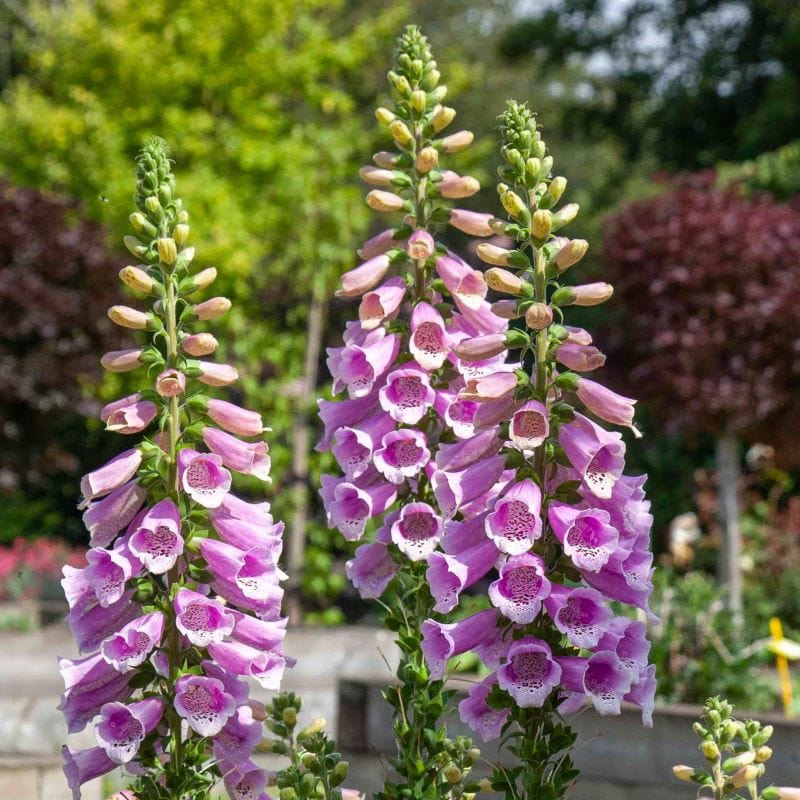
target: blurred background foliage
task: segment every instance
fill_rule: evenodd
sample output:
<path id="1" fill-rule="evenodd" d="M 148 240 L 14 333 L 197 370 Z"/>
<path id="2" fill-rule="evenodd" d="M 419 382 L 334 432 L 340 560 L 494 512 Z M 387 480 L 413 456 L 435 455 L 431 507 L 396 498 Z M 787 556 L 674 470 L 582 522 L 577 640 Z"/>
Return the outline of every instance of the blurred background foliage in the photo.
<path id="1" fill-rule="evenodd" d="M 384 77 L 394 39 L 404 23 L 417 22 L 429 34 L 462 126 L 474 130 L 479 144 L 467 168 L 488 185 L 495 167 L 494 124 L 506 96 L 529 102 L 537 114 L 570 194 L 584 208 L 574 231 L 593 245 L 580 279 L 613 271 L 632 295 L 580 319 L 599 331 L 596 344 L 614 351 L 613 387 L 634 397 L 648 394 L 636 376 L 652 356 L 652 337 L 667 335 L 677 322 L 653 315 L 653 330 L 627 325 L 625 309 L 633 302 L 640 321 L 659 303 L 652 267 L 707 277 L 680 290 L 724 304 L 725 282 L 754 275 L 727 240 L 718 259 L 727 269 L 722 284 L 695 262 L 677 222 L 710 234 L 694 247 L 716 248 L 720 213 L 706 213 L 702 194 L 683 201 L 681 192 L 703 180 L 698 192 L 723 192 L 738 225 L 747 225 L 747 202 L 770 207 L 785 226 L 800 206 L 800 6 L 792 0 L 489 0 L 479 2 L 396 0 L 152 0 L 144 5 L 126 0 L 1 0 L 0 9 L 0 197 L 9 207 L 0 217 L 0 373 L 15 389 L 0 396 L 0 541 L 46 536 L 81 543 L 85 537 L 73 505 L 78 475 L 100 463 L 113 444 L 90 415 L 100 402 L 124 389 L 118 378 L 103 382 L 95 363 L 110 335 L 101 312 L 114 296 L 131 198 L 131 158 L 149 134 L 166 136 L 173 150 L 179 189 L 190 212 L 199 262 L 220 268 L 219 290 L 235 300 L 234 312 L 214 331 L 243 374 L 241 400 L 262 409 L 270 425 L 275 481 L 270 490 L 276 512 L 307 537 L 302 585 L 305 620 L 331 623 L 363 617 L 343 578 L 343 545 L 326 528 L 313 492 L 325 460 L 297 458 L 316 437 L 313 397 L 327 388 L 323 347 L 336 343 L 353 306 L 329 299 L 339 273 L 356 264 L 355 248 L 381 224 L 367 213 L 356 170 L 381 143 L 371 112 L 386 91 Z M 735 654 L 764 635 L 769 615 L 780 612 L 789 631 L 800 636 L 800 607 L 786 599 L 800 582 L 800 515 L 790 457 L 797 453 L 797 430 L 772 420 L 772 449 L 761 448 L 758 429 L 740 433 L 749 453 L 741 482 L 748 616 L 744 631 L 727 630 L 713 574 L 718 539 L 712 415 L 682 426 L 673 377 L 661 370 L 658 402 L 641 403 L 645 439 L 630 448 L 632 467 L 648 471 L 655 515 L 654 538 L 661 563 L 659 604 L 680 593 L 681 616 L 670 615 L 655 649 L 668 676 L 662 692 L 671 699 L 698 699 L 725 690 L 726 670 L 766 668 L 763 653 L 739 662 Z M 775 363 L 784 371 L 800 358 L 798 336 L 789 331 L 766 347 L 741 348 L 751 382 L 766 381 Z M 695 663 L 700 611 L 712 613 L 732 664 L 700 636 L 709 664 L 694 676 L 664 641 L 680 640 Z M 800 269 L 793 248 L 775 247 L 758 269 L 780 271 L 788 293 L 797 292 Z M 735 317 L 763 298 L 755 291 L 726 311 L 727 337 L 739 336 Z M 34 292 L 22 303 L 22 274 L 48 287 L 42 294 L 36 323 L 16 322 L 36 313 Z M 64 346 L 73 354 L 54 369 L 36 366 L 36 353 L 60 353 Z M 27 396 L 16 391 L 21 373 L 48 371 Z M 681 214 L 663 213 L 658 226 L 648 211 L 679 202 Z M 496 210 L 497 200 L 488 190 L 469 206 Z M 50 379 L 62 392 L 56 403 L 42 403 Z M 789 570 L 778 577 L 768 567 L 775 552 Z M 759 235 L 770 241 L 770 215 L 760 216 Z M 687 370 L 702 368 L 689 351 L 680 353 Z M 788 588 L 779 596 L 763 587 L 778 579 Z M 644 226 L 647 246 L 631 246 Z M 752 704 L 769 704 L 754 688 Z"/>

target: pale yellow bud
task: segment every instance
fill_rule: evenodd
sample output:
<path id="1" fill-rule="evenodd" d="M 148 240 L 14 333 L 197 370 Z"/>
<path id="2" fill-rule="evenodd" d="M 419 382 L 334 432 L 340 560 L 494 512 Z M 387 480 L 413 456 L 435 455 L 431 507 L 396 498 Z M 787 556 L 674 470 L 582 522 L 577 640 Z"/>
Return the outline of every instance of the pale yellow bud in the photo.
<path id="1" fill-rule="evenodd" d="M 582 239 L 570 240 L 564 247 L 562 247 L 555 256 L 555 263 L 560 273 L 577 263 L 585 256 L 589 246 L 587 241 Z"/>
<path id="2" fill-rule="evenodd" d="M 300 732 L 299 737 L 305 737 L 315 733 L 319 733 L 325 731 L 326 721 L 324 718 L 318 718 L 314 720 L 305 728 Z"/>
<path id="3" fill-rule="evenodd" d="M 382 124 L 388 126 L 392 121 L 396 119 L 396 115 L 388 109 L 384 107 L 378 107 L 375 112 L 376 119 Z"/>
<path id="4" fill-rule="evenodd" d="M 576 203 L 565 204 L 558 212 L 556 212 L 553 216 L 552 224 L 553 230 L 557 230 L 573 221 L 577 217 L 579 210 L 579 205 Z"/>
<path id="5" fill-rule="evenodd" d="M 395 119 L 389 124 L 388 129 L 390 134 L 397 143 L 401 146 L 407 145 L 413 141 L 413 136 L 407 125 L 401 119 Z"/>
<path id="6" fill-rule="evenodd" d="M 456 765 L 451 763 L 444 768 L 442 772 L 447 782 L 453 785 L 459 783 L 461 780 L 463 775 L 461 770 Z"/>
<path id="7" fill-rule="evenodd" d="M 508 255 L 509 257 L 509 251 L 488 242 L 481 242 L 476 249 L 476 253 L 481 260 L 489 264 L 497 266 L 509 266 Z"/>
<path id="8" fill-rule="evenodd" d="M 125 266 L 119 273 L 119 277 L 122 283 L 129 288 L 140 292 L 149 293 L 154 289 L 155 282 L 145 271 L 138 267 L 134 266 Z"/>
<path id="9" fill-rule="evenodd" d="M 528 210 L 524 202 L 514 191 L 509 190 L 503 192 L 500 197 L 501 204 L 510 216 L 517 217 L 526 213 Z"/>
<path id="10" fill-rule="evenodd" d="M 378 186 L 390 186 L 394 177 L 392 170 L 379 168 L 369 165 L 364 165 L 359 171 L 359 176 L 366 182 Z"/>
<path id="11" fill-rule="evenodd" d="M 497 267 L 493 267 L 485 272 L 484 277 L 489 287 L 497 291 L 507 294 L 516 295 L 521 295 L 523 288 L 523 281 L 516 275 L 507 270 Z"/>
<path id="12" fill-rule="evenodd" d="M 552 204 L 556 204 L 565 191 L 567 184 L 567 179 L 561 176 L 556 176 L 551 182 L 547 190 L 547 195 Z"/>
<path id="13" fill-rule="evenodd" d="M 680 780 L 688 782 L 692 781 L 695 775 L 695 770 L 689 766 L 685 765 L 677 765 L 672 768 L 674 776 Z"/>
<path id="14" fill-rule="evenodd" d="M 173 238 L 178 246 L 181 247 L 187 243 L 189 237 L 190 227 L 186 224 L 180 223 L 174 226 L 172 234 Z"/>
<path id="15" fill-rule="evenodd" d="M 203 290 L 213 283 L 217 276 L 217 270 L 213 267 L 208 267 L 193 275 L 191 292 Z"/>
<path id="16" fill-rule="evenodd" d="M 403 208 L 403 201 L 401 197 L 393 193 L 380 190 L 371 190 L 365 199 L 369 206 L 375 210 L 385 212 L 397 211 Z"/>
<path id="17" fill-rule="evenodd" d="M 754 781 L 759 777 L 759 768 L 753 764 L 749 764 L 742 767 L 732 776 L 732 784 L 734 788 L 741 788 Z"/>
<path id="18" fill-rule="evenodd" d="M 534 238 L 542 240 L 547 239 L 551 232 L 553 220 L 553 216 L 549 210 L 540 209 L 535 211 L 532 217 L 531 228 L 531 233 Z"/>
<path id="19" fill-rule="evenodd" d="M 543 303 L 534 303 L 525 311 L 525 320 L 527 325 L 533 330 L 542 330 L 549 326 L 553 321 L 553 311 L 549 306 Z"/>
<path id="20" fill-rule="evenodd" d="M 166 265 L 170 266 L 174 265 L 177 260 L 177 247 L 176 242 L 173 238 L 165 237 L 157 239 L 157 249 L 160 261 Z"/>
<path id="21" fill-rule="evenodd" d="M 705 740 L 699 745 L 700 749 L 704 756 L 709 761 L 714 761 L 720 757 L 720 752 L 719 748 L 715 742 L 710 740 Z"/>
<path id="22" fill-rule="evenodd" d="M 116 325 L 130 329 L 143 330 L 149 327 L 149 318 L 147 314 L 138 310 L 126 306 L 116 305 L 108 309 L 108 316 Z"/>
<path id="23" fill-rule="evenodd" d="M 446 128 L 454 119 L 456 115 L 455 109 L 445 106 L 439 106 L 432 116 L 431 123 L 434 131 L 438 133 Z"/>
<path id="24" fill-rule="evenodd" d="M 474 140 L 474 134 L 468 130 L 461 130 L 445 137 L 440 141 L 440 146 L 443 151 L 447 153 L 457 153 L 462 151 L 469 147 Z"/>
<path id="25" fill-rule="evenodd" d="M 773 753 L 772 749 L 768 746 L 764 745 L 757 748 L 755 752 L 755 761 L 758 763 L 763 763 L 767 761 L 772 757 Z"/>
<path id="26" fill-rule="evenodd" d="M 427 95 L 425 91 L 419 89 L 412 92 L 411 99 L 411 106 L 418 114 L 425 110 L 427 103 Z"/>
<path id="27" fill-rule="evenodd" d="M 428 146 L 421 149 L 417 156 L 415 163 L 417 171 L 423 174 L 427 174 L 431 170 L 437 166 L 439 157 L 438 149 Z"/>
<path id="28" fill-rule="evenodd" d="M 146 228 L 152 228 L 152 224 L 147 219 L 144 215 L 139 212 L 135 212 L 129 215 L 129 221 L 131 225 L 137 232 L 141 232 Z"/>
<path id="29" fill-rule="evenodd" d="M 528 159 L 525 164 L 526 170 L 532 177 L 537 178 L 541 170 L 541 162 L 539 158 L 532 157 Z"/>

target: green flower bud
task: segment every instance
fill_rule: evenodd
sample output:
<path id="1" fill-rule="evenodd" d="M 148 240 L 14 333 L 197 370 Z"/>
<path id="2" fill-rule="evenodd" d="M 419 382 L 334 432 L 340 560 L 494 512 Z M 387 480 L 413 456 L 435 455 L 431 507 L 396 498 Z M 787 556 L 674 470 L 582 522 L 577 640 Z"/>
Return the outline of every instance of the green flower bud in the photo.
<path id="1" fill-rule="evenodd" d="M 189 238 L 190 228 L 187 224 L 179 223 L 174 228 L 172 232 L 172 236 L 178 246 L 181 247 L 185 245 Z"/>
<path id="2" fill-rule="evenodd" d="M 729 772 L 737 770 L 742 767 L 753 763 L 755 759 L 755 752 L 749 750 L 727 759 L 723 762 L 722 767 L 725 772 Z"/>
<path id="3" fill-rule="evenodd" d="M 411 88 L 410 84 L 405 76 L 400 75 L 396 72 L 390 71 L 387 76 L 390 83 L 396 92 L 403 97 L 408 97 L 411 92 Z"/>
<path id="4" fill-rule="evenodd" d="M 567 185 L 567 179 L 561 176 L 556 176 L 551 182 L 547 190 L 546 195 L 551 205 L 555 205 L 563 195 Z"/>
<path id="5" fill-rule="evenodd" d="M 384 107 L 378 107 L 375 112 L 376 119 L 383 125 L 388 126 L 392 121 L 396 119 L 396 115 L 388 109 Z"/>
<path id="6" fill-rule="evenodd" d="M 452 785 L 457 784 L 461 781 L 463 774 L 461 770 L 456 765 L 451 763 L 444 768 L 442 772 L 448 783 Z"/>
<path id="7" fill-rule="evenodd" d="M 281 715 L 283 722 L 289 725 L 295 725 L 297 721 L 297 710 L 293 707 L 289 706 L 283 710 Z"/>
<path id="8" fill-rule="evenodd" d="M 164 210 L 157 196 L 152 195 L 147 197 L 144 202 L 146 210 L 159 221 L 163 220 L 164 214 Z"/>
<path id="9" fill-rule="evenodd" d="M 720 752 L 719 748 L 715 742 L 711 740 L 702 741 L 699 747 L 705 758 L 709 761 L 714 761 L 720 757 Z"/>
<path id="10" fill-rule="evenodd" d="M 757 733 L 753 737 L 753 744 L 757 746 L 763 745 L 767 743 L 771 737 L 774 731 L 773 725 L 766 725 Z"/>
<path id="11" fill-rule="evenodd" d="M 349 763 L 346 761 L 339 761 L 334 767 L 330 774 L 330 782 L 333 787 L 340 785 L 347 777 L 349 770 Z"/>

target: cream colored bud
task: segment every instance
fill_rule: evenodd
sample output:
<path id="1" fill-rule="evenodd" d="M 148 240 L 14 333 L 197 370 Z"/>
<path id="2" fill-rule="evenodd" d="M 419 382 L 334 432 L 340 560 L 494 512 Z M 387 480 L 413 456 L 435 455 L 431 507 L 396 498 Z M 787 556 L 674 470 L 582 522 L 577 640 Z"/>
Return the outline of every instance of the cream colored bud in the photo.
<path id="1" fill-rule="evenodd" d="M 137 232 L 142 231 L 145 227 L 149 225 L 147 218 L 139 212 L 135 212 L 129 215 L 129 221 L 131 225 Z"/>
<path id="2" fill-rule="evenodd" d="M 197 304 L 193 308 L 193 312 L 197 318 L 204 321 L 211 320 L 218 318 L 225 314 L 231 308 L 232 304 L 228 298 L 224 297 L 214 297 Z"/>
<path id="3" fill-rule="evenodd" d="M 500 197 L 501 204 L 510 216 L 517 217 L 525 213 L 528 211 L 527 207 L 520 197 L 513 191 L 509 190 L 503 192 Z"/>
<path id="4" fill-rule="evenodd" d="M 163 212 L 163 209 L 159 200 L 157 196 L 152 195 L 145 198 L 145 206 L 147 210 L 150 214 L 158 215 L 160 219 L 160 212 Z"/>
<path id="5" fill-rule="evenodd" d="M 582 239 L 570 240 L 564 247 L 562 247 L 557 253 L 554 260 L 559 272 L 560 273 L 577 263 L 585 256 L 589 246 L 587 241 Z"/>
<path id="6" fill-rule="evenodd" d="M 695 775 L 695 771 L 692 767 L 685 765 L 677 765 L 672 768 L 674 776 L 680 780 L 688 782 L 692 781 Z"/>
<path id="7" fill-rule="evenodd" d="M 297 710 L 291 706 L 284 709 L 282 713 L 282 718 L 284 722 L 290 725 L 294 725 L 297 720 Z"/>
<path id="8" fill-rule="evenodd" d="M 552 228 L 553 216 L 549 210 L 543 209 L 539 209 L 532 215 L 531 230 L 532 236 L 536 239 L 543 240 L 548 238 Z"/>
<path id="9" fill-rule="evenodd" d="M 610 284 L 599 282 L 598 283 L 583 285 L 572 287 L 575 296 L 571 304 L 579 306 L 595 306 L 607 301 L 613 294 L 613 288 Z"/>
<path id="10" fill-rule="evenodd" d="M 448 783 L 452 785 L 459 783 L 464 775 L 457 765 L 451 763 L 442 770 L 442 773 Z"/>
<path id="11" fill-rule="evenodd" d="M 526 170 L 533 178 L 537 178 L 541 170 L 541 159 L 534 157 L 528 159 L 525 164 Z"/>
<path id="12" fill-rule="evenodd" d="M 474 140 L 474 134 L 468 130 L 461 130 L 445 137 L 440 141 L 440 146 L 443 151 L 447 153 L 457 153 L 462 151 L 469 147 Z"/>
<path id="13" fill-rule="evenodd" d="M 324 718 L 317 718 L 311 722 L 308 726 L 301 731 L 298 736 L 303 737 L 308 736 L 315 733 L 319 733 L 325 731 L 326 721 Z"/>
<path id="14" fill-rule="evenodd" d="M 553 321 L 553 312 L 551 308 L 544 303 L 534 303 L 525 311 L 525 319 L 527 326 L 534 330 L 542 330 L 549 326 Z"/>
<path id="15" fill-rule="evenodd" d="M 758 763 L 763 763 L 767 761 L 772 757 L 773 753 L 772 749 L 768 746 L 764 745 L 757 748 L 755 752 L 755 761 Z"/>
<path id="16" fill-rule="evenodd" d="M 365 199 L 369 206 L 375 210 L 385 212 L 397 211 L 403 208 L 403 199 L 399 196 L 390 192 L 379 190 L 371 190 Z"/>
<path id="17" fill-rule="evenodd" d="M 141 268 L 134 266 L 125 266 L 119 273 L 119 277 L 122 283 L 129 288 L 144 293 L 150 293 L 153 289 L 155 285 L 155 281 Z"/>
<path id="18" fill-rule="evenodd" d="M 505 220 L 498 218 L 492 218 L 488 224 L 492 232 L 499 236 L 505 235 L 508 224 Z"/>
<path id="19" fill-rule="evenodd" d="M 443 179 L 436 185 L 441 196 L 450 199 L 460 199 L 472 196 L 480 190 L 480 184 L 473 176 L 456 176 Z"/>
<path id="20" fill-rule="evenodd" d="M 716 761 L 720 756 L 720 751 L 718 746 L 713 740 L 706 740 L 701 742 L 699 746 L 702 753 L 708 761 Z"/>
<path id="21" fill-rule="evenodd" d="M 147 329 L 149 325 L 149 318 L 147 314 L 138 310 L 126 306 L 118 305 L 110 307 L 107 313 L 112 322 L 118 325 L 129 329 L 142 330 Z"/>
<path id="22" fill-rule="evenodd" d="M 393 170 L 379 168 L 369 165 L 364 165 L 359 171 L 359 176 L 366 182 L 378 186 L 390 186 L 394 177 Z"/>
<path id="23" fill-rule="evenodd" d="M 170 266 L 174 265 L 177 260 L 177 247 L 176 242 L 173 238 L 165 237 L 157 239 L 157 249 L 160 261 L 166 265 Z"/>
<path id="24" fill-rule="evenodd" d="M 194 259 L 196 252 L 194 247 L 186 247 L 180 251 L 180 257 L 184 265 L 188 266 Z"/>
<path id="25" fill-rule="evenodd" d="M 386 169 L 393 169 L 396 165 L 400 157 L 400 154 L 387 151 L 380 151 L 373 154 L 373 160 L 377 166 Z"/>
<path id="26" fill-rule="evenodd" d="M 202 290 L 211 285 L 217 276 L 217 270 L 213 267 L 207 267 L 194 275 L 192 279 L 192 292 Z"/>
<path id="27" fill-rule="evenodd" d="M 491 781 L 487 778 L 481 778 L 479 782 L 480 791 L 485 792 L 492 792 L 492 785 Z"/>
<path id="28" fill-rule="evenodd" d="M 407 125 L 401 119 L 395 119 L 389 124 L 388 129 L 390 134 L 397 143 L 401 146 L 407 145 L 413 141 L 413 136 Z"/>
<path id="29" fill-rule="evenodd" d="M 428 146 L 421 149 L 416 158 L 415 165 L 418 172 L 426 174 L 436 167 L 438 163 L 439 154 L 435 147 Z"/>
<path id="30" fill-rule="evenodd" d="M 188 240 L 190 232 L 190 228 L 188 224 L 179 223 L 173 228 L 172 235 L 174 240 L 179 247 L 183 247 Z"/>
<path id="31" fill-rule="evenodd" d="M 434 131 L 438 133 L 446 128 L 454 119 L 456 115 L 455 109 L 445 106 L 439 106 L 431 117 L 431 124 Z"/>
<path id="32" fill-rule="evenodd" d="M 212 334 L 205 332 L 189 335 L 181 343 L 182 348 L 189 356 L 199 357 L 212 354 L 217 348 L 218 342 Z"/>
<path id="33" fill-rule="evenodd" d="M 565 204 L 558 212 L 556 212 L 553 216 L 552 224 L 553 230 L 557 230 L 573 221 L 577 217 L 579 210 L 579 205 L 576 203 Z"/>
<path id="34" fill-rule="evenodd" d="M 500 292 L 517 296 L 521 294 L 523 290 L 523 282 L 518 276 L 511 272 L 502 268 L 497 267 L 493 267 L 484 272 L 484 277 L 489 287 Z"/>
<path id="35" fill-rule="evenodd" d="M 497 266 L 509 266 L 508 255 L 509 257 L 509 251 L 488 242 L 481 242 L 476 249 L 476 253 L 480 259 L 486 263 Z"/>
<path id="36" fill-rule="evenodd" d="M 411 99 L 411 106 L 418 114 L 425 110 L 427 103 L 427 95 L 425 91 L 419 89 L 412 92 Z"/>
<path id="37" fill-rule="evenodd" d="M 382 124 L 388 126 L 392 121 L 396 119 L 396 115 L 388 109 L 384 107 L 378 107 L 375 112 L 376 119 Z"/>
<path id="38" fill-rule="evenodd" d="M 552 204 L 554 204 L 558 202 L 566 189 L 567 183 L 567 179 L 561 176 L 553 178 L 547 190 L 547 195 Z"/>
<path id="39" fill-rule="evenodd" d="M 753 764 L 749 764 L 742 767 L 732 776 L 732 784 L 734 788 L 741 788 L 754 781 L 759 777 L 759 768 Z"/>

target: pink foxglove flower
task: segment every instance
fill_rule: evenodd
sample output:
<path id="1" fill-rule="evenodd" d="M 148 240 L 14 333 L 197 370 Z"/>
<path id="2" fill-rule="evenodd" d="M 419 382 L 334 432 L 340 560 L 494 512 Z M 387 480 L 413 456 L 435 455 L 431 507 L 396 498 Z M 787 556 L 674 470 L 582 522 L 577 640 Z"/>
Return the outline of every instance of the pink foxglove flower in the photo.
<path id="1" fill-rule="evenodd" d="M 376 469 L 391 483 L 400 484 L 409 478 L 416 477 L 430 460 L 430 453 L 425 435 L 419 431 L 411 429 L 391 430 L 383 436 L 379 447 L 373 452 L 373 458 Z"/>
<path id="2" fill-rule="evenodd" d="M 150 654 L 160 643 L 163 635 L 165 620 L 163 615 L 159 612 L 153 612 L 142 617 L 137 618 L 121 627 L 117 632 L 105 639 L 101 645 L 100 650 L 103 659 L 118 671 L 123 673 L 142 664 Z"/>
<path id="3" fill-rule="evenodd" d="M 510 555 L 519 555 L 528 551 L 534 541 L 540 537 L 542 532 L 541 507 L 541 489 L 529 479 L 509 487 L 494 505 L 494 510 L 487 516 L 485 524 L 486 535 L 493 541 L 501 551 Z"/>
<path id="4" fill-rule="evenodd" d="M 137 481 L 133 480 L 124 484 L 102 499 L 89 505 L 83 514 L 83 522 L 91 537 L 90 544 L 94 547 L 106 547 L 111 544 L 118 533 L 129 524 L 141 507 L 146 497 L 146 492 Z"/>
<path id="5" fill-rule="evenodd" d="M 192 644 L 201 647 L 207 647 L 212 643 L 219 642 L 232 633 L 234 626 L 234 618 L 219 602 L 186 588 L 182 588 L 177 593 L 174 600 L 177 628 Z"/>
<path id="6" fill-rule="evenodd" d="M 179 509 L 171 499 L 165 499 L 148 510 L 142 519 L 139 526 L 128 541 L 131 552 L 142 564 L 145 569 L 154 574 L 163 574 L 173 567 L 184 548 L 184 541 L 180 533 L 181 522 Z"/>
<path id="7" fill-rule="evenodd" d="M 549 423 L 548 412 L 544 404 L 536 400 L 530 400 L 513 413 L 510 424 L 509 433 L 510 438 L 514 445 L 521 450 L 533 450 L 542 445 L 549 435 Z"/>
<path id="8" fill-rule="evenodd" d="M 207 413 L 210 419 L 218 425 L 233 434 L 246 437 L 260 436 L 264 430 L 262 418 L 259 413 L 242 408 L 229 402 L 212 398 L 207 403 Z"/>
<path id="9" fill-rule="evenodd" d="M 484 741 L 488 741 L 498 738 L 511 713 L 509 709 L 495 709 L 488 705 L 487 698 L 492 686 L 497 683 L 497 675 L 493 673 L 479 683 L 473 684 L 470 688 L 468 697 L 460 702 L 458 707 L 461 719 Z"/>
<path id="10" fill-rule="evenodd" d="M 90 501 L 105 496 L 129 481 L 134 477 L 141 463 L 142 455 L 138 449 L 130 449 L 115 457 L 104 466 L 85 476 L 81 482 L 81 490 L 85 500 Z"/>
<path id="11" fill-rule="evenodd" d="M 560 684 L 562 669 L 553 657 L 550 647 L 542 640 L 529 636 L 516 641 L 508 650 L 508 660 L 497 672 L 498 685 L 507 691 L 521 707 L 541 707 L 554 688 Z"/>
<path id="12" fill-rule="evenodd" d="M 176 397 L 181 395 L 185 392 L 186 386 L 186 377 L 184 373 L 175 369 L 169 369 L 159 374 L 156 379 L 156 390 L 159 395 L 163 397 Z"/>
<path id="13" fill-rule="evenodd" d="M 511 557 L 500 566 L 498 579 L 489 586 L 489 596 L 493 605 L 507 618 L 518 624 L 527 624 L 533 622 L 541 611 L 543 602 L 547 600 L 551 593 L 551 584 L 546 575 L 546 566 L 539 556 L 529 553 L 523 553 Z"/>
<path id="14" fill-rule="evenodd" d="M 223 431 L 207 426 L 203 431 L 203 440 L 210 452 L 219 456 L 227 468 L 240 473 L 253 476 L 264 481 L 271 481 L 269 474 L 271 463 L 268 453 L 268 445 L 264 442 L 243 442 L 234 436 Z"/>
<path id="15" fill-rule="evenodd" d="M 231 486 L 232 480 L 230 472 L 222 466 L 224 461 L 221 456 L 214 454 L 204 454 L 188 448 L 179 451 L 178 457 L 179 471 L 182 487 L 193 500 L 202 506 L 212 509 L 219 507 Z"/>
<path id="16" fill-rule="evenodd" d="M 435 394 L 430 385 L 429 377 L 423 370 L 415 368 L 402 368 L 395 370 L 388 375 L 385 385 L 379 390 L 380 404 L 393 420 L 408 425 L 417 424 L 434 402 Z"/>
<path id="17" fill-rule="evenodd" d="M 223 683 L 217 679 L 201 676 L 185 675 L 177 680 L 174 705 L 180 716 L 185 719 L 193 730 L 200 735 L 206 737 L 217 735 L 235 711 L 236 707 L 234 698 L 226 692 Z"/>
<path id="18" fill-rule="evenodd" d="M 433 508 L 428 503 L 408 503 L 402 507 L 398 516 L 391 527 L 391 535 L 392 541 L 404 555 L 413 561 L 423 560 L 434 550 L 442 534 L 442 520 Z"/>
<path id="19" fill-rule="evenodd" d="M 107 430 L 124 434 L 134 434 L 142 431 L 151 424 L 157 413 L 157 406 L 153 402 L 140 400 L 139 394 L 137 393 L 106 405 L 100 412 L 100 420 L 106 423 Z"/>
<path id="20" fill-rule="evenodd" d="M 163 701 L 159 698 L 149 698 L 126 705 L 120 702 L 111 702 L 103 706 L 100 712 L 101 719 L 96 728 L 96 735 L 99 746 L 103 748 L 110 759 L 117 764 L 125 764 L 134 758 L 144 737 L 159 723 L 163 714 Z"/>
<path id="21" fill-rule="evenodd" d="M 422 627 L 422 649 L 433 680 L 443 677 L 449 659 L 476 648 L 486 641 L 491 641 L 496 637 L 495 630 L 498 613 L 494 610 L 486 610 L 468 617 L 457 623 L 442 623 L 431 620 L 426 621 Z"/>

